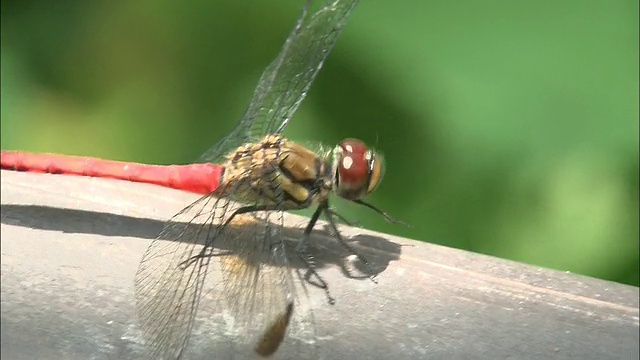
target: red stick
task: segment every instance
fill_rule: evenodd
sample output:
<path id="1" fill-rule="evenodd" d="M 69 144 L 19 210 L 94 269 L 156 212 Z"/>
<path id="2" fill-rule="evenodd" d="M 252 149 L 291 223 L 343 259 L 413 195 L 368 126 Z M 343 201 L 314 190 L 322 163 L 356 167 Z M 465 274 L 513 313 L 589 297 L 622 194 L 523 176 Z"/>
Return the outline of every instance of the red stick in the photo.
<path id="1" fill-rule="evenodd" d="M 1 151 L 0 156 L 2 169 L 55 174 L 70 174 L 83 176 L 100 177 L 155 184 L 201 194 L 207 194 L 215 191 L 218 186 L 223 170 L 222 166 L 209 163 L 184 165 L 170 165 L 164 166 L 105 160 L 95 158 L 52 154 L 37 154 L 18 151 Z"/>

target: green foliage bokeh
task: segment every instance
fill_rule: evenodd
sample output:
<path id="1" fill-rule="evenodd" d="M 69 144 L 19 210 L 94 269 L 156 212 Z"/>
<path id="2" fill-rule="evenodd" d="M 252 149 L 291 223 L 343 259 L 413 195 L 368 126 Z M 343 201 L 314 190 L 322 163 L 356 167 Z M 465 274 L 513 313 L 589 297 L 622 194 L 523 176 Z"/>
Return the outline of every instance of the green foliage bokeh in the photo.
<path id="1" fill-rule="evenodd" d="M 638 285 L 638 2 L 629 0 L 583 0 L 516 2 L 505 0 L 479 1 L 386 1 L 362 0 L 286 134 L 295 140 L 334 144 L 344 137 L 357 137 L 381 150 L 388 165 L 384 181 L 370 201 L 412 226 L 408 229 L 389 224 L 368 210 L 341 203 L 339 207 L 348 219 L 358 219 L 362 227 L 553 268 Z M 70 0 L 51 2 L 3 0 L 1 19 L 2 148 L 63 153 L 162 164 L 191 162 L 224 135 L 244 113 L 263 68 L 275 57 L 298 15 L 304 1 L 264 1 Z"/>

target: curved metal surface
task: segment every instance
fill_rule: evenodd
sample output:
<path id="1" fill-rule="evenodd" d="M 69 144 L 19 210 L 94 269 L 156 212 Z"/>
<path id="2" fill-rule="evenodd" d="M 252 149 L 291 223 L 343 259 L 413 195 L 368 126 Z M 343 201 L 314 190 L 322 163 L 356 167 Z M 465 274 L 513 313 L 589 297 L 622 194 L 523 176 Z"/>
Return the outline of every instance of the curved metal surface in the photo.
<path id="1" fill-rule="evenodd" d="M 359 229 L 344 228 L 343 232 L 379 272 L 378 284 L 345 276 L 345 251 L 322 229 L 315 232 L 310 250 L 315 254 L 320 272 L 329 283 L 337 304 L 329 305 L 322 290 L 309 286 L 309 304 L 313 309 L 317 338 L 312 355 L 286 339 L 275 358 L 460 359 L 542 359 L 635 359 L 639 356 L 638 288 L 541 268 Z M 1 355 L 3 359 L 138 359 L 142 351 L 142 341 L 136 321 L 133 293 L 133 276 L 143 252 L 170 216 L 195 199 L 194 195 L 155 186 L 112 180 L 1 171 L 1 205 L 2 284 L 1 289 Z M 204 299 L 199 315 L 200 322 L 191 339 L 189 358 L 233 359 L 233 340 L 226 335 L 223 321 L 211 315 L 212 305 Z M 292 215 L 286 218 L 293 239 L 305 223 L 304 219 Z"/>

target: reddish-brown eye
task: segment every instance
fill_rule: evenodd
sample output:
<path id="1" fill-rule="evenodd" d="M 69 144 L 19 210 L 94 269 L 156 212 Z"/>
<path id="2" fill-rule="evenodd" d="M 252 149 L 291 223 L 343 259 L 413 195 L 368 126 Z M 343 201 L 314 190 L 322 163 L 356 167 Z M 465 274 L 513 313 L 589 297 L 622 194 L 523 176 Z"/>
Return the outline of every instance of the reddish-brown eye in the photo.
<path id="1" fill-rule="evenodd" d="M 382 168 L 382 162 L 380 157 L 374 152 L 368 149 L 364 143 L 356 139 L 345 139 L 339 145 L 341 152 L 338 158 L 337 170 L 338 180 L 338 194 L 342 197 L 353 200 L 358 199 L 366 195 L 372 191 L 380 180 Z"/>

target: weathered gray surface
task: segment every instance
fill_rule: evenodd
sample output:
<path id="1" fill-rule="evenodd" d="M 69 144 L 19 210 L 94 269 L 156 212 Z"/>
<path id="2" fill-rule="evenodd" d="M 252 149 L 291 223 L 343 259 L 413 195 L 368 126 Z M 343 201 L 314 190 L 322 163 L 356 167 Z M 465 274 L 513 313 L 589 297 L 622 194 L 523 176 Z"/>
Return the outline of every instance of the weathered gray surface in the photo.
<path id="1" fill-rule="evenodd" d="M 346 278 L 339 265 L 347 254 L 320 229 L 313 241 L 319 265 L 337 301 L 334 306 L 328 305 L 322 291 L 310 288 L 310 300 L 313 305 L 318 341 L 317 356 L 327 359 L 540 359 L 637 359 L 639 354 L 639 292 L 636 288 L 571 274 L 547 270 L 494 258 L 362 230 L 345 228 L 344 232 L 380 272 L 377 284 L 364 280 Z M 1 356 L 5 359 L 139 359 L 142 344 L 136 323 L 133 295 L 133 276 L 145 248 L 160 230 L 163 222 L 197 196 L 156 186 L 82 177 L 33 174 L 1 171 L 2 221 Z M 214 335 L 205 330 L 195 334 L 190 347 L 195 359 L 222 359 L 231 357 L 229 352 L 212 344 Z M 286 344 L 279 356 L 283 358 L 305 358 L 301 353 L 287 353 Z M 288 217 L 292 226 L 303 224 L 303 218 Z M 209 310 L 203 309 L 199 315 L 206 317 Z"/>

